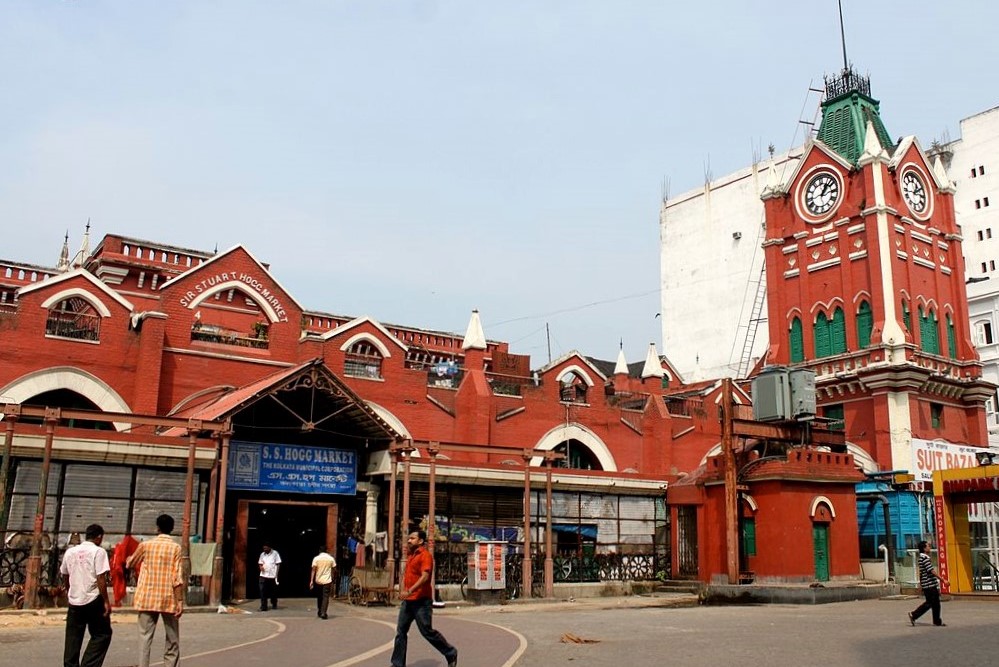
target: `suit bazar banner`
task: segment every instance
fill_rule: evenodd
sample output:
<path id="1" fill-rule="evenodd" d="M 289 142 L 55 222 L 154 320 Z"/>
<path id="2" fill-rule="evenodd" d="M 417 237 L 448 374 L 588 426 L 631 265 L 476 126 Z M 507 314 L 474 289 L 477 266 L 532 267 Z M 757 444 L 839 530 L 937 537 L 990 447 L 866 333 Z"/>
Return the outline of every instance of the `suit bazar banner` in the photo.
<path id="1" fill-rule="evenodd" d="M 919 482 L 932 482 L 932 475 L 934 471 L 939 470 L 977 467 L 976 452 L 982 451 L 981 448 L 955 444 L 937 440 L 934 441 L 912 438 L 912 467 L 911 472 Z"/>
<path id="2" fill-rule="evenodd" d="M 227 478 L 228 488 L 238 489 L 319 494 L 339 494 L 352 495 L 356 494 L 357 468 L 357 457 L 354 451 L 315 447 L 233 441 L 230 445 Z"/>

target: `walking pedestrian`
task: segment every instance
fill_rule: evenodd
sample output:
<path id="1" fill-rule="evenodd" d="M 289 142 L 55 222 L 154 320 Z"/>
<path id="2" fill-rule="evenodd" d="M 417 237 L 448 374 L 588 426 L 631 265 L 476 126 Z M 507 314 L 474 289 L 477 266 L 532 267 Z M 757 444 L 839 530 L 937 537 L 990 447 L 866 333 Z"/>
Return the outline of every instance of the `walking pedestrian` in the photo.
<path id="1" fill-rule="evenodd" d="M 108 554 L 101 546 L 104 535 L 104 528 L 98 524 L 91 524 L 85 528 L 85 541 L 68 549 L 65 554 L 60 569 L 64 585 L 68 591 L 64 652 L 64 667 L 101 667 L 112 640 L 111 607 L 107 586 L 107 575 L 110 571 Z M 85 630 L 91 635 L 81 661 L 80 656 Z"/>
<path id="2" fill-rule="evenodd" d="M 324 620 L 328 618 L 327 612 L 334 579 L 334 571 L 336 567 L 336 560 L 320 546 L 320 552 L 312 561 L 309 585 L 310 590 L 317 586 L 317 614 L 319 618 Z"/>
<path id="3" fill-rule="evenodd" d="M 279 584 L 278 577 L 281 560 L 280 554 L 265 543 L 258 559 L 260 600 L 260 611 L 264 612 L 268 610 L 267 603 L 269 599 L 273 609 L 277 609 L 277 589 Z"/>
<path id="4" fill-rule="evenodd" d="M 162 618 L 165 634 L 164 667 L 176 667 L 180 656 L 179 621 L 183 613 L 184 580 L 180 545 L 170 537 L 175 525 L 173 517 L 167 514 L 160 514 L 156 520 L 158 535 L 151 540 L 141 542 L 127 561 L 127 567 L 132 568 L 141 565 L 132 606 L 138 611 L 137 622 L 139 630 L 139 667 L 149 667 L 151 648 L 158 620 Z"/>
<path id="5" fill-rule="evenodd" d="M 448 667 L 457 667 L 457 649 L 449 643 L 441 633 L 433 628 L 432 617 L 433 590 L 431 580 L 434 565 L 432 553 L 425 547 L 426 533 L 422 529 L 409 534 L 407 541 L 409 554 L 403 580 L 403 589 L 400 593 L 401 601 L 397 624 L 397 629 L 391 661 L 392 667 L 405 667 L 408 643 L 408 632 L 414 619 L 422 636 L 446 658 Z"/>
<path id="6" fill-rule="evenodd" d="M 950 583 L 941 577 L 933 566 L 930 555 L 930 547 L 927 541 L 920 541 L 918 545 L 918 558 L 919 583 L 925 599 L 923 603 L 912 612 L 907 615 L 911 625 L 928 610 L 932 610 L 932 620 L 934 625 L 942 627 L 946 625 L 942 620 L 941 615 L 940 590 L 939 582 Z"/>

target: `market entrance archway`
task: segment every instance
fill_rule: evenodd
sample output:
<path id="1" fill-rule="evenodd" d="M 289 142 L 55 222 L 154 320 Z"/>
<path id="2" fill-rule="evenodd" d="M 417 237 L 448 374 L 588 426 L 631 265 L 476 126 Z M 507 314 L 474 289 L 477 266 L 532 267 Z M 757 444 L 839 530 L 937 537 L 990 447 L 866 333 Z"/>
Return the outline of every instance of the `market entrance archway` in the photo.
<path id="1" fill-rule="evenodd" d="M 935 527 L 939 559 L 939 572 L 945 581 L 949 580 L 949 587 L 943 583 L 943 592 L 958 593 L 975 593 L 975 560 L 972 550 L 969 516 L 969 506 L 978 503 L 990 503 L 999 502 L 999 463 L 975 467 L 939 470 L 933 472 L 933 488 L 935 508 Z"/>
<path id="2" fill-rule="evenodd" d="M 310 597 L 315 594 L 307 589 L 312 560 L 322 545 L 330 553 L 336 553 L 338 504 L 328 502 L 308 502 L 240 499 L 237 506 L 236 529 L 233 558 L 233 597 L 237 599 L 250 599 L 259 597 L 258 570 L 257 563 L 262 547 L 266 543 L 279 552 L 282 562 L 279 573 L 278 598 Z"/>

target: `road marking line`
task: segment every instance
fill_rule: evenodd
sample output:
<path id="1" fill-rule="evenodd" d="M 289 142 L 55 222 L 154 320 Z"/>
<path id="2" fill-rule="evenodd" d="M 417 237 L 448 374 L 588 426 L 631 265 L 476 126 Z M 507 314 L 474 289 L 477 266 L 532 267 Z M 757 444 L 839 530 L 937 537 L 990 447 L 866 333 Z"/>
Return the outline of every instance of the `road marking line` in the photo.
<path id="1" fill-rule="evenodd" d="M 240 644 L 230 646 L 194 654 L 181 656 L 181 660 L 196 658 L 241 648 L 270 640 L 280 635 L 287 629 L 283 623 L 269 619 L 265 619 L 270 623 L 277 625 L 277 630 L 273 633 L 263 638 L 258 639 Z M 161 662 L 155 664 L 163 664 L 162 660 Z"/>
<path id="2" fill-rule="evenodd" d="M 348 667 L 368 659 L 392 649 L 394 645 L 394 637 L 393 640 L 348 659 L 337 662 L 330 665 L 327 667 Z M 394 630 L 396 628 L 396 624 L 376 619 L 362 618 L 358 620 L 362 620 L 385 625 Z"/>
<path id="3" fill-rule="evenodd" d="M 521 634 L 511 629 L 491 623 L 464 618 L 459 620 L 467 622 L 490 626 L 513 635 L 518 641 L 518 647 L 507 661 L 500 667 L 512 667 L 527 649 L 527 639 Z M 394 639 L 359 655 L 332 664 L 327 667 L 348 667 L 361 662 L 392 649 L 394 645 Z M 394 630 L 397 624 L 375 619 L 361 618 L 359 619 L 388 626 Z"/>
<path id="4" fill-rule="evenodd" d="M 518 648 L 504 664 L 500 667 L 512 667 L 526 650 L 527 646 L 527 639 L 521 634 L 511 629 L 495 624 L 482 621 L 477 621 L 469 619 L 463 619 L 468 621 L 490 626 L 503 630 L 515 636 L 518 640 L 519 644 Z"/>

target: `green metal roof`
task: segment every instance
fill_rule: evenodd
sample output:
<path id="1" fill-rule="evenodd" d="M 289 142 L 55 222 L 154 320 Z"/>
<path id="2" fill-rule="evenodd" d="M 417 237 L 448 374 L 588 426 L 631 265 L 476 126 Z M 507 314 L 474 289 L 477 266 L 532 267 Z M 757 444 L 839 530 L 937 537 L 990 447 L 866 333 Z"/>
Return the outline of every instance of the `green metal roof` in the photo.
<path id="1" fill-rule="evenodd" d="M 895 145 L 881 119 L 878 101 L 870 97 L 869 79 L 856 75 L 850 70 L 846 70 L 840 76 L 826 80 L 826 100 L 822 105 L 822 117 L 817 138 L 849 162 L 855 165 L 864 149 L 867 121 L 872 122 L 881 146 L 891 153 Z"/>

